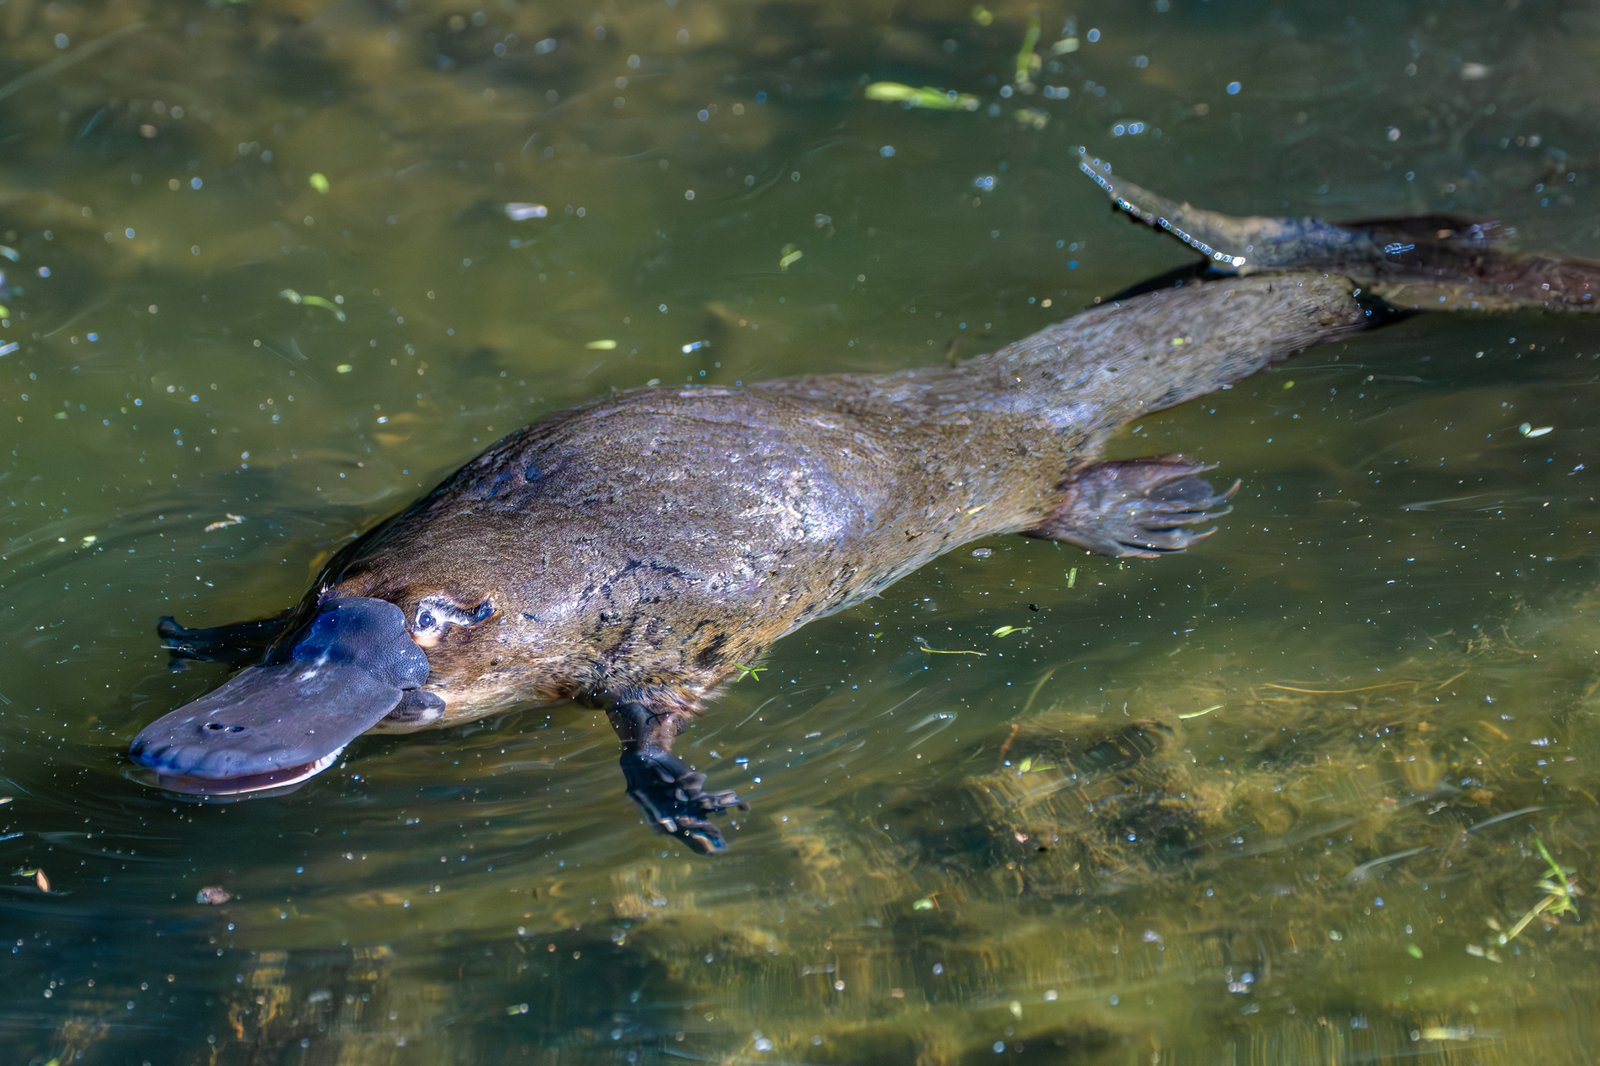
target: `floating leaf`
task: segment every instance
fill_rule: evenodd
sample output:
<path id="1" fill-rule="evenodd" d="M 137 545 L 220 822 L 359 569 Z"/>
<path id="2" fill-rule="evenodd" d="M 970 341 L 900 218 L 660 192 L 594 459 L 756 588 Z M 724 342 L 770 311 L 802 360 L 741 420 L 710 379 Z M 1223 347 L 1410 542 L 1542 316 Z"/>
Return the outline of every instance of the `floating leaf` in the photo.
<path id="1" fill-rule="evenodd" d="M 870 83 L 863 91 L 867 99 L 881 102 L 902 103 L 905 107 L 952 111 L 975 111 L 981 103 L 977 97 L 952 90 L 945 90 L 929 86 L 915 87 L 897 82 L 882 81 Z"/>
<path id="2" fill-rule="evenodd" d="M 950 650 L 933 648 L 919 641 L 918 646 L 924 653 L 939 655 L 965 655 L 981 657 L 987 657 L 988 653 L 983 651 L 964 649 L 956 649 Z"/>
<path id="3" fill-rule="evenodd" d="M 1023 41 L 1016 58 L 1015 84 L 1020 87 L 1032 87 L 1032 72 L 1042 66 L 1042 62 L 1036 53 L 1041 33 L 1040 19 L 1036 15 L 1031 17 Z"/>
<path id="4" fill-rule="evenodd" d="M 347 321 L 343 310 L 339 308 L 335 302 L 320 296 L 302 294 L 295 290 L 286 288 L 280 292 L 280 296 L 292 303 L 323 309 L 333 313 L 340 323 Z"/>

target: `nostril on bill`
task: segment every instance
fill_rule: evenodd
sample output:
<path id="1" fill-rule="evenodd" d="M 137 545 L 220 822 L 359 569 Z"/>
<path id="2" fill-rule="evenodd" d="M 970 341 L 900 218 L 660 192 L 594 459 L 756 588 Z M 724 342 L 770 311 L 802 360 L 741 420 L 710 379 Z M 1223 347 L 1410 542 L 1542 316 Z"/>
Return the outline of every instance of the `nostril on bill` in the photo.
<path id="1" fill-rule="evenodd" d="M 224 731 L 231 734 L 239 734 L 247 731 L 248 727 L 242 725 L 232 724 L 232 725 L 214 721 L 205 723 L 204 727 L 206 730 L 215 732 L 220 731 Z"/>

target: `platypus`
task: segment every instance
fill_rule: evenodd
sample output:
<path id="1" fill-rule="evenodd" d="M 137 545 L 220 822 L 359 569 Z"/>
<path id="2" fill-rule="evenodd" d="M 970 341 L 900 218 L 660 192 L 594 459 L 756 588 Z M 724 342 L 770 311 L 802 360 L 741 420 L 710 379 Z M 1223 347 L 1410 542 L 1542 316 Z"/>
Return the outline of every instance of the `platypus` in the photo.
<path id="1" fill-rule="evenodd" d="M 805 376 L 737 386 L 645 388 L 551 415 L 498 441 L 416 502 L 336 553 L 297 607 L 266 621 L 190 630 L 164 618 L 160 630 L 175 655 L 250 664 L 218 689 L 147 726 L 132 742 L 130 756 L 168 790 L 214 796 L 281 790 L 325 769 L 358 734 L 448 726 L 514 708 L 573 701 L 604 709 L 619 737 L 626 790 L 654 828 L 703 853 L 726 847 L 712 815 L 747 806 L 732 792 L 715 790 L 672 752 L 674 738 L 716 692 L 796 628 L 874 595 L 942 553 L 979 538 L 1010 532 L 1062 541 L 1113 557 L 1155 557 L 1183 550 L 1210 533 L 1237 486 L 1214 486 L 1205 463 L 1181 455 L 1102 459 L 1108 438 L 1131 421 L 1234 383 L 1287 355 L 1425 310 L 1596 310 L 1600 263 L 1503 251 L 1494 228 L 1440 216 L 1334 225 L 1310 219 L 1235 218 L 1177 203 L 1113 178 L 1103 163 L 1081 164 L 1121 210 L 1180 239 L 1203 256 L 1199 269 L 1094 307 L 1002 349 L 958 364 L 888 373 Z"/>

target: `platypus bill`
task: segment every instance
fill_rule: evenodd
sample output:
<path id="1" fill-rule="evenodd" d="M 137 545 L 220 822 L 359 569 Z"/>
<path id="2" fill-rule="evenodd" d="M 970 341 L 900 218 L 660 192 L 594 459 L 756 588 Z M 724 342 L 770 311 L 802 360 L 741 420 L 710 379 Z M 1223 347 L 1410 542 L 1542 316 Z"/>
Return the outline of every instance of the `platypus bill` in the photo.
<path id="1" fill-rule="evenodd" d="M 808 376 L 745 386 L 647 388 L 550 416 L 504 438 L 415 503 L 338 552 L 297 607 L 272 620 L 193 631 L 164 618 L 160 632 L 176 656 L 250 663 L 218 690 L 153 722 L 132 741 L 131 756 L 169 790 L 211 796 L 281 791 L 323 770 L 360 733 L 446 726 L 509 709 L 571 700 L 605 709 L 620 739 L 627 792 L 655 828 L 704 853 L 726 846 L 710 816 L 744 805 L 732 792 L 712 790 L 670 750 L 675 736 L 715 692 L 789 631 L 873 595 L 940 554 L 977 538 L 1008 532 L 1055 539 L 1113 556 L 1153 557 L 1182 550 L 1207 534 L 1233 493 L 1206 480 L 1206 465 L 1178 456 L 1103 461 L 1098 455 L 1114 431 L 1137 418 L 1227 386 L 1287 355 L 1422 310 L 1595 310 L 1600 262 L 1514 254 L 1496 247 L 1493 229 L 1439 217 L 1333 225 L 1309 219 L 1234 218 L 1177 204 L 1109 177 L 1109 167 L 1082 165 L 1122 210 L 1179 238 L 1205 256 L 1204 268 L 1086 311 L 1028 338 L 960 365 L 887 374 Z"/>

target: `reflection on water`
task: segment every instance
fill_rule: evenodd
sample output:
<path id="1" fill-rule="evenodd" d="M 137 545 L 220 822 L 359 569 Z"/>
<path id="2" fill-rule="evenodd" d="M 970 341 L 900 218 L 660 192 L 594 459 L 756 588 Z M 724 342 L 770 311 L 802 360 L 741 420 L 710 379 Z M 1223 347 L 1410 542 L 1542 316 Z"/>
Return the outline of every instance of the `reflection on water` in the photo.
<path id="1" fill-rule="evenodd" d="M 1246 483 L 1223 532 L 1186 557 L 1128 566 L 1033 541 L 959 551 L 871 603 L 793 636 L 683 739 L 690 759 L 752 800 L 725 859 L 705 862 L 647 834 L 619 792 L 612 733 L 594 711 L 525 711 L 468 729 L 356 743 L 343 764 L 287 798 L 227 805 L 184 805 L 124 778 L 121 752 L 137 727 L 221 680 L 216 667 L 169 673 L 152 634 L 160 613 L 204 624 L 281 609 L 325 553 L 511 427 L 614 387 L 905 366 L 994 347 L 1177 262 L 1174 249 L 1109 217 L 1094 190 L 1068 177 L 1075 146 L 1087 141 L 1138 180 L 1224 209 L 1362 216 L 1441 210 L 1505 221 L 1527 247 L 1596 254 L 1594 14 L 1586 9 L 1166 4 L 1059 10 L 1012 4 L 545 5 L 124 3 L 96 8 L 0 2 L 0 380 L 5 414 L 0 609 L 12 632 L 0 685 L 0 938 L 7 946 L 0 1031 L 22 1062 L 743 1062 L 1582 1060 L 1599 980 L 1592 936 L 1539 847 L 1587 883 L 1596 828 L 1592 438 L 1594 324 L 1529 317 L 1409 321 L 1132 428 L 1123 453 L 1198 453 Z M 864 99 L 873 80 L 972 93 L 975 111 L 914 110 Z M 1038 14 L 1037 63 L 1019 53 Z"/>

